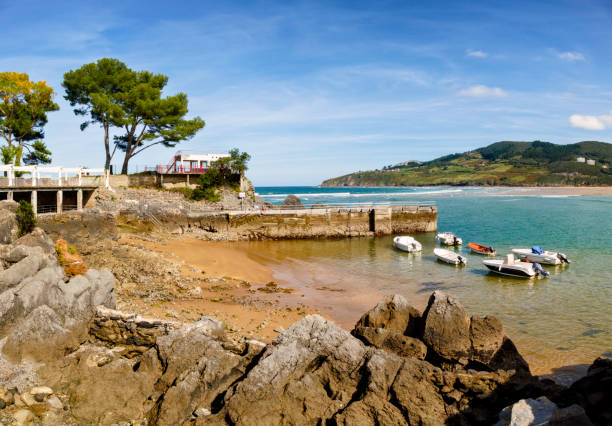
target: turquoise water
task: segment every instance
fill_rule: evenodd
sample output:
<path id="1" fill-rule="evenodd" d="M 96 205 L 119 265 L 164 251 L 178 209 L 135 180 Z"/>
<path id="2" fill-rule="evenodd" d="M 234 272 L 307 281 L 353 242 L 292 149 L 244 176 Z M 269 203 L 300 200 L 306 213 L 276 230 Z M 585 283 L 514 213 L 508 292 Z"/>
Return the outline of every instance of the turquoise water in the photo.
<path id="1" fill-rule="evenodd" d="M 278 279 L 297 284 L 308 299 L 320 307 L 322 312 L 347 327 L 384 294 L 401 293 L 422 309 L 430 293 L 437 288 L 457 296 L 470 314 L 496 315 L 536 373 L 546 373 L 559 366 L 589 363 L 600 354 L 612 351 L 612 196 L 547 196 L 538 191 L 491 188 L 363 188 L 261 187 L 256 191 L 267 201 L 280 205 L 287 194 L 297 194 L 305 204 L 323 203 L 337 205 L 434 203 L 438 208 L 438 230 L 454 232 L 466 242 L 476 242 L 495 247 L 501 256 L 514 248 L 540 245 L 546 249 L 565 252 L 572 262 L 569 266 L 546 266 L 551 275 L 547 278 L 524 280 L 490 275 L 482 264 L 483 257 L 470 254 L 467 245 L 457 250 L 468 257 L 468 266 L 456 267 L 437 262 L 431 252 L 437 245 L 434 233 L 414 235 L 423 245 L 423 253 L 415 255 L 398 252 L 392 248 L 392 236 L 336 240 L 252 242 L 246 244 L 270 264 Z"/>

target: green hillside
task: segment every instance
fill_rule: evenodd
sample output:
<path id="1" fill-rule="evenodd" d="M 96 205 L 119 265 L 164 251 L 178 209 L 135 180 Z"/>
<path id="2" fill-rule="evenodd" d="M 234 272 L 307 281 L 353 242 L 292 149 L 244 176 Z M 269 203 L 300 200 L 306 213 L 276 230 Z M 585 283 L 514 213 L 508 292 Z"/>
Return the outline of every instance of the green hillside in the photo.
<path id="1" fill-rule="evenodd" d="M 612 144 L 593 141 L 587 141 L 566 145 L 559 145 L 542 141 L 526 142 L 501 141 L 473 151 L 448 155 L 423 163 L 412 161 L 400 163 L 395 166 L 386 166 L 381 170 L 361 171 L 324 181 L 321 186 L 418 186 L 441 185 L 500 185 L 519 186 L 534 185 L 549 186 L 568 185 L 583 186 L 612 185 Z M 577 162 L 578 156 L 595 161 L 595 165 Z"/>

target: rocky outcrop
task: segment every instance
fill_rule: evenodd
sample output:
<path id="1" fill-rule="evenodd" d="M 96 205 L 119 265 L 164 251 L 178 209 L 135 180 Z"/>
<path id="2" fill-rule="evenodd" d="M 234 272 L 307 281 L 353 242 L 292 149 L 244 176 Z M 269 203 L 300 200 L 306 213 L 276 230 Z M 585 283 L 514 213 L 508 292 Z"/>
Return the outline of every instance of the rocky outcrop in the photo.
<path id="1" fill-rule="evenodd" d="M 66 276 L 71 277 L 78 275 L 84 275 L 87 271 L 87 267 L 85 263 L 74 247 L 69 244 L 63 239 L 58 239 L 55 244 L 55 248 L 60 266 L 63 266 Z"/>
<path id="2" fill-rule="evenodd" d="M 536 399 L 522 399 L 514 404 L 503 409 L 500 415 L 500 419 L 494 426 L 544 425 L 559 426 L 591 426 L 592 423 L 585 413 L 584 409 L 577 404 L 564 408 L 560 408 L 554 403 L 544 396 Z"/>
<path id="3" fill-rule="evenodd" d="M 93 302 L 112 306 L 112 296 L 103 290 L 103 273 L 90 270 L 84 275 L 60 280 L 66 286 L 61 297 L 54 292 L 55 279 L 45 278 L 48 296 L 38 295 L 27 314 L 22 310 L 8 331 L 4 351 L 17 358 L 26 356 L 27 348 L 37 346 L 54 355 L 39 372 L 39 381 L 50 389 L 27 387 L 0 395 L 13 419 L 21 418 L 44 422 L 47 413 L 57 423 L 119 424 L 123 423 L 223 425 L 330 424 L 357 425 L 400 424 L 519 424 L 521 420 L 546 418 L 549 424 L 588 424 L 585 415 L 608 419 L 592 410 L 605 410 L 598 395 L 602 394 L 605 402 L 609 361 L 599 361 L 590 372 L 589 394 L 579 384 L 570 391 L 539 380 L 522 367 L 520 355 L 495 317 L 468 317 L 458 301 L 440 292 L 434 292 L 423 315 L 399 295 L 387 297 L 361 318 L 350 333 L 315 314 L 293 324 L 268 345 L 244 338 L 232 340 L 225 334 L 223 323 L 207 316 L 189 324 L 145 318 L 103 307 L 92 308 Z M 67 347 L 65 343 L 74 331 L 74 325 L 92 309 L 88 329 L 79 344 Z M 28 279 L 33 280 L 42 272 L 64 278 L 61 268 L 47 266 Z M 29 402 L 18 408 L 16 401 L 22 397 Z M 582 408 L 575 404 L 579 394 L 583 397 Z M 54 407 L 67 407 L 60 414 Z"/>
<path id="4" fill-rule="evenodd" d="M 292 194 L 291 194 L 287 196 L 283 202 L 283 207 L 296 208 L 301 208 L 304 206 L 303 205 L 300 199 L 296 196 Z"/>

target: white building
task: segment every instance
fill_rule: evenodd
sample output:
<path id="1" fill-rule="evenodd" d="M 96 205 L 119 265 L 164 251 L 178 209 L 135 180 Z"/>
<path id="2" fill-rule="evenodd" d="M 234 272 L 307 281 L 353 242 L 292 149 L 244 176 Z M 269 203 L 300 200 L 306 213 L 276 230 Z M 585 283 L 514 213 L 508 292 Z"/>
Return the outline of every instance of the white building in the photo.
<path id="1" fill-rule="evenodd" d="M 576 161 L 580 163 L 585 163 L 586 159 L 583 157 L 578 157 L 577 156 Z"/>
<path id="2" fill-rule="evenodd" d="M 586 164 L 589 165 L 593 165 L 594 167 L 595 163 L 595 160 L 591 159 L 587 159 L 589 160 L 586 160 Z"/>
<path id="3" fill-rule="evenodd" d="M 211 163 L 225 157 L 230 157 L 230 154 L 218 154 L 212 153 L 204 154 L 186 153 L 179 150 L 173 157 L 171 163 L 168 165 L 163 167 L 162 173 L 201 173 L 212 164 Z"/>

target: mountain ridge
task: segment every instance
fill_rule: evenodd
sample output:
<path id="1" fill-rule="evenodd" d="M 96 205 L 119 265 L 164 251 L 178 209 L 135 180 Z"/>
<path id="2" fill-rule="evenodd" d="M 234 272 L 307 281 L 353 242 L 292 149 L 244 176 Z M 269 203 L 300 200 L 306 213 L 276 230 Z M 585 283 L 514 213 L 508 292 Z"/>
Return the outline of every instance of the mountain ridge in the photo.
<path id="1" fill-rule="evenodd" d="M 612 144 L 598 141 L 585 141 L 564 145 L 536 140 L 532 142 L 514 141 L 500 141 L 474 150 L 446 155 L 429 161 L 419 162 L 414 160 L 401 162 L 393 166 L 385 166 L 382 170 L 360 171 L 325 180 L 320 186 L 425 186 L 438 185 L 461 186 L 475 185 L 502 186 L 559 186 L 563 185 L 578 186 L 612 186 Z M 576 161 L 583 157 L 584 162 Z"/>

